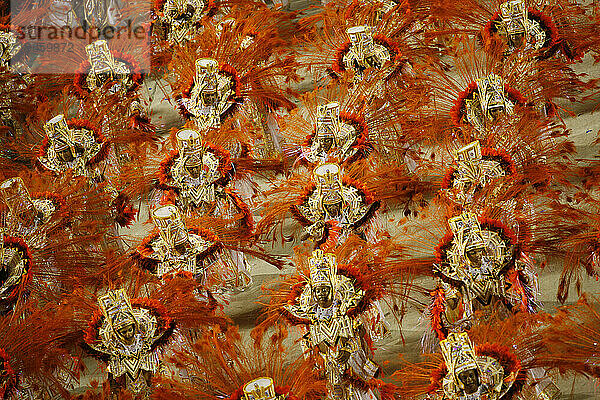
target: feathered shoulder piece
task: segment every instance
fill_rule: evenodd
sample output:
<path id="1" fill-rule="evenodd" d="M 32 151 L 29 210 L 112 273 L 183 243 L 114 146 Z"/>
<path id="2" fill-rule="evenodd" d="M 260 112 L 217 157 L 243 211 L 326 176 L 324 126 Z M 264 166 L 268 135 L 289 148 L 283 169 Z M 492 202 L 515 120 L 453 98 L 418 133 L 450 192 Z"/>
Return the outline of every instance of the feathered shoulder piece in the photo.
<path id="1" fill-rule="evenodd" d="M 0 363 L 2 364 L 3 372 L 3 383 L 0 389 L 0 398 L 7 399 L 11 397 L 15 392 L 18 387 L 19 380 L 17 374 L 10 364 L 11 359 L 4 349 L 0 349 Z"/>
<path id="2" fill-rule="evenodd" d="M 486 93 L 480 94 L 480 85 L 485 85 L 484 81 L 487 78 L 482 78 L 485 79 L 479 82 L 470 81 L 462 92 L 460 92 L 455 100 L 454 106 L 451 111 L 451 116 L 453 123 L 457 126 L 461 126 L 461 123 L 467 123 L 469 119 L 468 112 L 476 112 L 476 110 L 472 110 L 471 107 L 482 107 L 481 102 L 486 100 L 480 98 L 481 96 L 486 97 Z M 528 102 L 521 93 L 507 82 L 503 82 L 501 78 L 496 79 L 495 76 L 490 79 L 494 80 L 494 90 L 500 91 L 505 94 L 504 101 L 509 103 L 512 108 L 517 105 L 523 106 Z M 474 100 L 477 104 L 473 105 Z M 486 90 L 483 87 L 481 89 Z M 504 103 L 502 106 L 505 107 Z"/>
<path id="3" fill-rule="evenodd" d="M 43 200 L 51 202 L 56 212 L 62 212 L 66 204 L 66 198 L 57 193 L 47 191 L 45 192 L 36 192 L 32 193 L 32 198 L 36 200 Z"/>
<path id="4" fill-rule="evenodd" d="M 480 155 L 476 159 L 468 160 L 464 160 L 460 159 L 451 166 L 447 168 L 441 185 L 442 189 L 448 189 L 454 187 L 457 183 L 457 179 L 460 179 L 461 174 L 465 174 L 468 167 L 473 167 L 475 173 L 483 173 L 475 170 L 476 169 L 481 169 L 474 166 L 468 165 L 469 161 L 473 164 L 478 164 L 479 167 L 490 164 L 491 169 L 497 169 L 497 173 L 496 177 L 507 176 L 514 174 L 516 174 L 516 166 L 509 154 L 502 149 L 498 150 L 490 147 L 486 147 L 480 149 Z"/>
<path id="5" fill-rule="evenodd" d="M 477 226 L 462 230 L 459 228 L 449 231 L 440 241 L 438 245 L 435 249 L 435 254 L 436 262 L 442 265 L 447 265 L 452 262 L 458 262 L 458 260 L 450 261 L 453 257 L 463 252 L 464 248 L 458 251 L 458 247 L 475 246 L 481 243 L 469 242 L 470 240 L 476 241 L 475 237 L 485 232 L 497 241 L 496 245 L 506 250 L 509 253 L 498 255 L 505 262 L 512 260 L 513 254 L 520 243 L 514 232 L 502 222 L 498 220 L 482 217 L 476 217 L 472 214 L 463 214 L 462 216 L 451 219 L 449 222 L 453 228 L 452 220 L 460 220 L 464 215 L 469 215 Z"/>

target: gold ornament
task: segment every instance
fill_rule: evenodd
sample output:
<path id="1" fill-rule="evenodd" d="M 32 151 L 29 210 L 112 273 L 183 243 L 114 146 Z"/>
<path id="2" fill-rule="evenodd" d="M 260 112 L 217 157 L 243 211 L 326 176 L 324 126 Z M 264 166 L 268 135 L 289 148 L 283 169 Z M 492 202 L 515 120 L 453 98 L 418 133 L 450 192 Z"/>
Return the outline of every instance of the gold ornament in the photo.
<path id="1" fill-rule="evenodd" d="M 350 46 L 349 50 L 343 57 L 343 64 L 347 70 L 353 70 L 356 76 L 361 77 L 364 70 L 370 68 L 381 68 L 385 63 L 391 59 L 391 55 L 388 49 L 384 46 L 375 42 L 373 36 L 374 27 L 362 25 L 348 28 L 346 32 L 350 40 Z"/>
<path id="2" fill-rule="evenodd" d="M 484 305 L 488 304 L 493 295 L 502 298 L 506 298 L 506 285 L 505 278 L 502 274 L 507 264 L 511 261 L 514 249 L 513 245 L 494 231 L 486 229 L 482 229 L 476 215 L 472 213 L 466 212 L 459 216 L 451 218 L 448 222 L 451 230 L 454 235 L 451 245 L 446 251 L 446 259 L 442 264 L 435 267 L 441 274 L 456 281 L 462 282 L 461 291 L 464 301 L 466 315 L 471 316 L 473 312 L 473 302 L 477 299 Z"/>
<path id="3" fill-rule="evenodd" d="M 501 77 L 495 74 L 490 74 L 489 76 L 476 80 L 477 87 L 471 99 L 466 99 L 465 102 L 466 115 L 467 121 L 476 129 L 482 133 L 486 131 L 488 126 L 496 120 L 500 114 L 504 114 L 509 115 L 513 113 L 514 105 L 506 96 L 504 87 L 505 83 Z"/>
<path id="4" fill-rule="evenodd" d="M 494 180 L 506 176 L 506 171 L 498 160 L 490 159 L 484 159 L 482 156 L 480 141 L 475 141 L 459 149 L 456 153 L 457 167 L 453 175 L 452 187 L 457 201 L 464 205 L 471 203 L 476 192 L 488 185 Z"/>
<path id="5" fill-rule="evenodd" d="M 547 39 L 546 33 L 537 21 L 529 17 L 527 6 L 523 0 L 512 0 L 500 4 L 500 21 L 496 23 L 497 32 L 506 40 L 507 46 L 506 55 L 511 54 L 515 49 L 524 45 L 528 48 L 535 50 L 541 49 L 544 45 Z"/>
<path id="6" fill-rule="evenodd" d="M 356 153 L 356 149 L 352 147 L 360 135 L 355 127 L 343 121 L 340 117 L 340 105 L 336 102 L 331 102 L 317 107 L 317 119 L 314 137 L 310 148 L 304 150 L 304 157 L 311 163 L 322 163 L 328 161 L 329 156 L 337 158 L 341 161 L 345 161 Z"/>
<path id="7" fill-rule="evenodd" d="M 116 61 L 105 40 L 98 40 L 86 46 L 86 51 L 90 65 L 90 70 L 86 78 L 86 82 L 88 87 L 91 91 L 103 95 L 104 84 L 111 83 L 108 89 L 109 94 L 113 94 L 119 92 L 124 93 L 132 87 L 133 83 L 130 70 L 124 62 Z"/>
<path id="8" fill-rule="evenodd" d="M 342 242 L 352 232 L 360 234 L 364 224 L 356 225 L 359 221 L 364 220 L 366 215 L 379 205 L 379 202 L 366 203 L 359 189 L 351 184 L 342 184 L 340 166 L 330 163 L 317 166 L 313 172 L 313 178 L 316 185 L 315 190 L 307 197 L 303 199 L 302 204 L 295 206 L 297 212 L 309 221 L 310 225 L 305 227 L 305 235 L 318 241 L 323 239 L 325 224 L 331 221 L 335 221 L 341 229 L 339 241 Z"/>
<path id="9" fill-rule="evenodd" d="M 235 95 L 233 78 L 219 71 L 219 64 L 216 59 L 206 58 L 196 60 L 196 71 L 190 97 L 181 99 L 184 108 L 190 113 L 198 128 L 201 130 L 220 126 L 222 115 L 230 109 L 234 104 L 233 98 Z"/>
<path id="10" fill-rule="evenodd" d="M 130 300 L 124 289 L 107 292 L 109 293 L 97 299 L 104 318 L 98 332 L 98 340 L 88 343 L 93 349 L 109 356 L 107 371 L 115 378 L 125 377 L 125 387 L 135 394 L 147 394 L 150 389 L 149 385 L 152 375 L 157 372 L 160 365 L 160 361 L 153 348 L 155 344 L 165 333 L 164 329 L 159 328 L 156 316 L 148 309 L 140 307 L 132 307 Z"/>
<path id="11" fill-rule="evenodd" d="M 438 398 L 449 400 L 473 400 L 485 398 L 491 400 L 500 400 L 512 386 L 516 378 L 516 372 L 505 373 L 503 368 L 498 360 L 490 356 L 477 356 L 474 348 L 466 332 L 450 333 L 445 340 L 440 341 L 440 346 L 446 367 L 448 371 L 442 382 L 443 395 Z"/>
<path id="12" fill-rule="evenodd" d="M 9 214 L 6 219 L 9 221 L 9 225 L 16 227 L 37 227 L 49 221 L 49 220 L 56 210 L 56 207 L 52 201 L 47 199 L 32 199 L 20 176 L 6 180 L 0 184 L 0 193 L 4 202 L 7 206 L 9 210 Z"/>
<path id="13" fill-rule="evenodd" d="M 75 176 L 96 177 L 97 173 L 93 167 L 88 165 L 88 162 L 94 158 L 102 149 L 102 144 L 97 142 L 92 130 L 84 127 L 72 129 L 68 126 L 63 114 L 55 116 L 43 126 L 49 141 L 49 145 L 45 155 L 38 158 L 39 162 L 46 168 L 51 171 L 58 174 L 62 174 L 68 169 L 72 169 Z"/>
<path id="14" fill-rule="evenodd" d="M 269 377 L 261 377 L 253 380 L 245 384 L 243 388 L 244 400 L 283 400 L 284 396 L 277 396 L 275 392 L 275 388 L 273 383 L 273 379 Z"/>
<path id="15" fill-rule="evenodd" d="M 197 26 L 200 22 L 205 13 L 205 9 L 208 4 L 202 0 L 166 0 L 163 6 L 161 20 L 166 27 L 167 31 L 167 41 L 172 44 L 180 44 L 192 39 L 198 28 Z"/>

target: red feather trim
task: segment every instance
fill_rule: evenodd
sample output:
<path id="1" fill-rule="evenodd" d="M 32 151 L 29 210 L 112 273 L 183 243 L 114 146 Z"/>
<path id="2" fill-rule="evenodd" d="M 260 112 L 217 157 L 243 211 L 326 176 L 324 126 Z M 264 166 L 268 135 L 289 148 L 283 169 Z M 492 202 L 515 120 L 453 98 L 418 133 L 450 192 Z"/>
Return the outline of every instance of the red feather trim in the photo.
<path id="1" fill-rule="evenodd" d="M 505 150 L 501 149 L 497 149 L 485 147 L 486 148 L 482 148 L 482 158 L 487 159 L 494 159 L 502 164 L 503 169 L 510 175 L 516 173 L 516 167 L 511 157 Z"/>
<path id="2" fill-rule="evenodd" d="M 18 387 L 18 377 L 15 371 L 10 364 L 10 358 L 4 349 L 0 348 L 0 361 L 3 366 L 3 370 L 0 372 L 0 376 L 2 383 L 0 387 L 0 399 L 9 399 Z"/>
<path id="3" fill-rule="evenodd" d="M 348 113 L 340 113 L 340 118 L 347 123 L 353 126 L 358 131 L 359 135 L 352 147 L 358 151 L 344 163 L 349 164 L 360 159 L 366 158 L 370 154 L 373 149 L 373 145 L 369 142 L 368 133 L 368 127 L 364 119 L 364 116 L 360 114 Z"/>
<path id="4" fill-rule="evenodd" d="M 517 247 L 516 251 L 525 248 L 527 240 L 525 239 L 519 241 L 513 231 L 499 220 L 481 217 L 477 217 L 482 229 L 494 231 L 500 235 L 501 239 L 509 244 Z M 447 251 L 452 244 L 454 236 L 453 232 L 447 232 L 434 249 L 436 262 L 442 265 L 447 263 Z"/>
<path id="5" fill-rule="evenodd" d="M 167 283 L 175 279 L 179 278 L 184 279 L 195 280 L 195 279 L 192 273 L 188 271 L 176 271 L 176 272 L 164 274 L 162 278 L 163 278 L 164 283 Z"/>
<path id="6" fill-rule="evenodd" d="M 452 187 L 454 180 L 454 175 L 457 170 L 454 166 L 447 168 L 444 176 L 441 183 L 441 188 L 444 189 L 448 189 Z"/>
<path id="7" fill-rule="evenodd" d="M 302 226 L 307 226 L 311 224 L 311 223 L 299 210 L 298 206 L 303 204 L 312 194 L 316 188 L 316 183 L 312 182 L 305 187 L 300 195 L 296 204 L 289 207 L 292 214 L 293 218 L 297 220 Z"/>
<path id="8" fill-rule="evenodd" d="M 125 193 L 120 192 L 113 202 L 113 206 L 115 207 L 116 216 L 115 217 L 115 221 L 119 226 L 124 227 L 131 225 L 135 219 L 138 210 L 135 209 L 129 198 Z"/>
<path id="9" fill-rule="evenodd" d="M 43 137 L 43 139 L 38 150 L 38 157 L 44 157 L 46 156 L 49 145 L 49 139 L 47 135 Z"/>
<path id="10" fill-rule="evenodd" d="M 162 190 L 166 191 L 176 189 L 176 188 L 168 185 L 168 182 L 172 180 L 171 169 L 176 159 L 179 155 L 178 149 L 173 149 L 160 163 L 158 173 L 158 182 L 157 187 Z"/>
<path id="11" fill-rule="evenodd" d="M 324 243 L 320 244 L 319 248 L 325 252 L 333 252 L 338 245 L 338 240 L 340 235 L 341 229 L 336 221 L 328 221 L 329 226 L 327 232 L 326 239 Z"/>
<path id="12" fill-rule="evenodd" d="M 547 35 L 547 39 L 543 47 L 546 48 L 551 47 L 555 45 L 561 41 L 560 35 L 556 26 L 550 16 L 546 15 L 540 11 L 531 7 L 528 8 L 528 13 L 530 17 L 538 22 Z"/>
<path id="13" fill-rule="evenodd" d="M 431 372 L 430 377 L 430 384 L 427 389 L 427 393 L 433 393 L 438 391 L 442 389 L 442 383 L 443 379 L 448 373 L 447 365 L 442 361 L 440 365 Z"/>
<path id="14" fill-rule="evenodd" d="M 390 58 L 394 63 L 402 58 L 402 54 L 399 47 L 398 43 L 387 37 L 380 34 L 376 34 L 378 35 L 374 35 L 374 42 L 378 44 L 383 45 L 389 51 L 391 56 Z"/>
<path id="15" fill-rule="evenodd" d="M 66 208 L 66 199 L 62 196 L 56 193 L 45 191 L 47 192 L 36 192 L 32 193 L 32 198 L 37 199 L 50 200 L 53 204 L 55 208 L 55 216 L 65 219 L 57 227 L 66 227 L 71 223 L 72 219 L 72 210 Z"/>
<path id="16" fill-rule="evenodd" d="M 450 113 L 452 121 L 456 126 L 460 126 L 461 121 L 465 113 L 465 100 L 472 97 L 474 93 L 477 89 L 477 82 L 471 82 L 463 92 L 459 93 L 458 98 L 454 101 L 454 105 L 451 109 Z"/>
<path id="17" fill-rule="evenodd" d="M 130 128 L 144 132 L 155 134 L 157 128 L 153 125 L 148 117 L 139 113 L 141 112 L 137 112 L 130 116 Z"/>
<path id="18" fill-rule="evenodd" d="M 487 356 L 495 358 L 502 366 L 505 374 L 516 373 L 516 379 L 511 387 L 504 397 L 507 400 L 511 399 L 520 392 L 526 380 L 526 373 L 522 370 L 521 363 L 517 358 L 514 353 L 512 353 L 509 347 L 497 344 L 486 343 L 475 347 L 476 354 L 480 356 Z"/>
<path id="19" fill-rule="evenodd" d="M 104 318 L 101 310 L 99 308 L 94 311 L 91 318 L 88 322 L 88 328 L 84 332 L 84 340 L 87 344 L 92 345 L 98 343 L 98 332 Z"/>
<path id="20" fill-rule="evenodd" d="M 89 160 L 86 164 L 87 166 L 91 166 L 99 163 L 106 159 L 110 150 L 110 141 L 104 137 L 100 130 L 94 125 L 90 121 L 82 119 L 71 119 L 67 124 L 69 128 L 76 129 L 86 129 L 92 131 L 93 135 L 95 139 L 96 143 L 101 144 L 101 148 L 97 154 Z"/>
<path id="21" fill-rule="evenodd" d="M 447 250 L 451 247 L 453 238 L 454 238 L 454 234 L 450 231 L 445 234 L 442 238 L 439 243 L 434 250 L 436 263 L 443 264 L 447 262 Z"/>
<path id="22" fill-rule="evenodd" d="M 386 383 L 380 379 L 374 378 L 370 379 L 366 381 L 352 372 L 349 368 L 344 372 L 343 379 L 347 382 L 351 384 L 351 385 L 360 389 L 364 391 L 368 391 L 370 390 L 379 392 L 381 400 L 392 400 L 398 397 L 394 395 L 397 391 L 397 386 L 390 383 Z M 381 368 L 376 373 L 376 375 L 380 374 Z"/>
<path id="23" fill-rule="evenodd" d="M 508 280 L 511 284 L 512 287 L 519 297 L 519 310 L 523 312 L 528 312 L 529 299 L 521 281 L 521 277 L 520 272 L 514 269 L 510 269 L 506 275 Z"/>
<path id="24" fill-rule="evenodd" d="M 159 301 L 155 299 L 145 298 L 136 298 L 131 300 L 132 307 L 136 307 L 146 309 L 152 312 L 154 315 L 158 317 L 158 325 L 161 330 L 167 330 L 173 327 L 174 321 L 163 304 Z"/>
<path id="25" fill-rule="evenodd" d="M 433 300 L 431 311 L 431 326 L 432 330 L 436 333 L 438 340 L 443 340 L 446 338 L 447 332 L 442 323 L 442 316 L 445 312 L 445 298 L 444 291 L 440 288 L 438 288 L 431 292 Z"/>
<path id="26" fill-rule="evenodd" d="M 373 194 L 367 189 L 366 189 L 362 183 L 356 180 L 351 178 L 348 176 L 343 176 L 342 179 L 342 184 L 346 186 L 352 186 L 356 188 L 361 196 L 365 204 L 370 204 L 374 202 Z"/>
<path id="27" fill-rule="evenodd" d="M 234 100 L 241 98 L 241 83 L 239 75 L 234 67 L 225 63 L 221 63 L 219 71 L 223 73 L 231 78 L 233 82 L 233 88 L 235 95 L 235 99 L 231 99 Z"/>
<path id="28" fill-rule="evenodd" d="M 504 88 L 507 96 L 509 100 L 510 100 L 518 105 L 523 105 L 527 104 L 527 100 L 518 90 L 513 88 L 507 83 L 505 83 Z"/>
<path id="29" fill-rule="evenodd" d="M 56 193 L 46 191 L 44 192 L 36 192 L 32 193 L 31 198 L 37 199 L 50 200 L 54 205 L 57 212 L 60 212 L 66 204 L 66 201 L 64 197 Z"/>
<path id="30" fill-rule="evenodd" d="M 340 48 L 336 50 L 336 55 L 335 53 L 334 61 L 332 67 L 333 71 L 334 71 L 340 74 L 344 72 L 345 71 L 345 67 L 343 63 L 343 59 L 344 55 L 348 52 L 351 45 L 351 41 L 346 41 Z"/>
<path id="31" fill-rule="evenodd" d="M 540 11 L 532 7 L 528 7 L 528 14 L 530 18 L 538 22 L 541 28 L 545 31 L 547 38 L 542 48 L 549 48 L 560 42 L 560 35 L 556 26 L 552 20 L 552 18 L 544 14 Z M 501 21 L 500 12 L 495 12 L 491 19 L 486 24 L 482 31 L 482 37 L 486 43 L 491 40 L 491 38 L 497 31 L 496 24 Z"/>
<path id="32" fill-rule="evenodd" d="M 221 186 L 227 185 L 230 181 L 233 174 L 233 164 L 231 160 L 231 156 L 229 151 L 221 146 L 215 145 L 211 143 L 206 143 L 205 146 L 217 157 L 219 161 L 218 170 L 222 176 L 216 183 Z"/>
<path id="33" fill-rule="evenodd" d="M 482 229 L 488 229 L 493 231 L 499 234 L 503 240 L 508 241 L 510 245 L 515 245 L 515 246 L 519 244 L 518 240 L 515 234 L 512 230 L 499 220 L 481 217 L 478 218 L 481 225 Z"/>
<path id="34" fill-rule="evenodd" d="M 495 12 L 491 19 L 487 22 L 482 31 L 482 36 L 485 42 L 487 43 L 496 32 L 497 32 L 496 23 L 500 21 L 500 14 L 498 10 L 497 12 Z"/>
<path id="35" fill-rule="evenodd" d="M 232 198 L 237 208 L 242 214 L 244 216 L 240 219 L 242 227 L 249 233 L 253 231 L 254 225 L 253 216 L 247 204 L 234 192 L 231 189 L 227 188 L 223 191 Z"/>
<path id="36" fill-rule="evenodd" d="M 307 281 L 303 281 L 294 285 L 293 285 L 290 291 L 287 295 L 287 304 L 289 305 L 293 305 L 297 304 L 297 300 L 302 293 L 304 289 L 304 288 L 308 283 Z"/>

